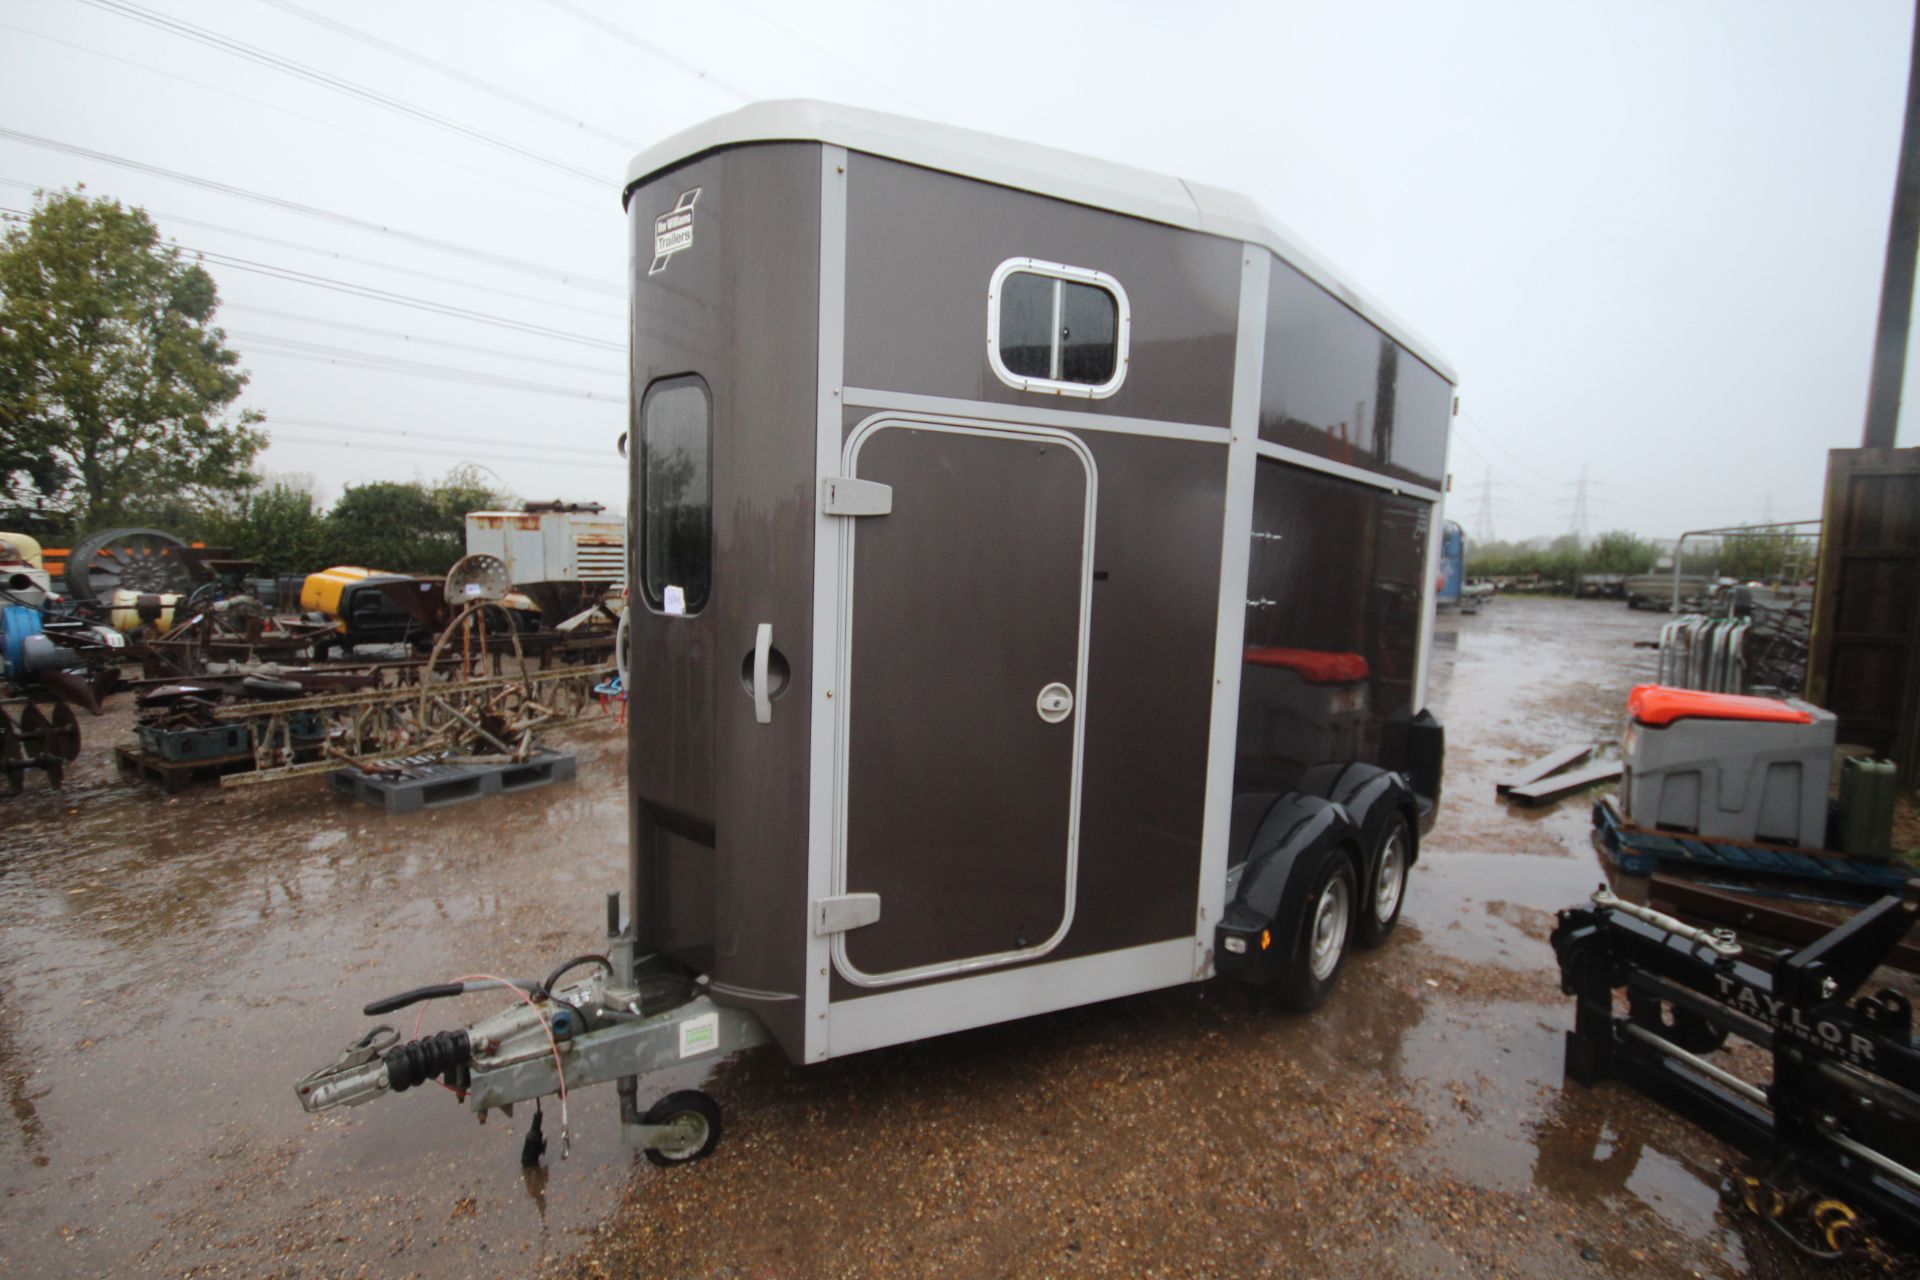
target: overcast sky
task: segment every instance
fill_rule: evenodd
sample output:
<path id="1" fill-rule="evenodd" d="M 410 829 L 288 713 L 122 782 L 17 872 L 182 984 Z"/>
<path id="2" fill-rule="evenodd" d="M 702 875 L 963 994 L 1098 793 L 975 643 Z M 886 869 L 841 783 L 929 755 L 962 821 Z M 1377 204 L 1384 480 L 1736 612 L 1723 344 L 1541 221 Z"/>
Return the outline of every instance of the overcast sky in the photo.
<path id="1" fill-rule="evenodd" d="M 221 317 L 253 378 L 242 402 L 270 414 L 267 471 L 310 475 L 324 499 L 361 480 L 436 476 L 464 459 L 484 464 L 519 495 L 623 503 L 625 230 L 618 194 L 625 163 L 639 147 L 754 98 L 823 97 L 1059 146 L 1243 191 L 1454 363 L 1465 399 L 1452 446 L 1450 515 L 1504 538 L 1568 532 L 1584 470 L 1588 531 L 1624 526 L 1657 535 L 1734 521 L 1818 516 L 1826 449 L 1859 444 L 1905 88 L 1913 7 L 1902 0 L 1575 4 L 1276 0 L 1250 4 L 864 3 L 362 0 L 9 0 L 0 9 L 0 208 L 27 209 L 33 188 L 75 185 L 148 208 L 168 237 L 207 253 L 225 303 Z"/>

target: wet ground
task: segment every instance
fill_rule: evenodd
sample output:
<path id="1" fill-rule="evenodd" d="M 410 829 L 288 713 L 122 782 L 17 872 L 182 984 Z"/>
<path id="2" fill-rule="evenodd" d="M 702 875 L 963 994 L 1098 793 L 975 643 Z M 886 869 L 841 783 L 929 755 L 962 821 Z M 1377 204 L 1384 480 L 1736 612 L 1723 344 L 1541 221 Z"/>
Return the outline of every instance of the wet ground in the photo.
<path id="1" fill-rule="evenodd" d="M 522 1127 L 484 1126 L 437 1091 L 315 1118 L 299 1111 L 291 1086 L 366 1026 L 357 1008 L 373 996 L 479 970 L 531 975 L 600 941 L 604 892 L 621 886 L 625 859 L 620 732 L 608 721 L 579 726 L 561 743 L 580 755 L 578 782 L 422 815 L 389 818 L 304 784 L 163 796 L 116 779 L 106 748 L 127 730 L 128 706 L 84 722 L 89 749 L 66 789 L 0 802 L 0 1076 L 12 1119 L 0 1141 L 0 1275 L 939 1275 L 1720 1276 L 1796 1273 L 1716 1207 L 1722 1146 L 1627 1091 L 1562 1084 L 1561 1035 L 1572 1019 L 1545 939 L 1555 911 L 1587 896 L 1602 877 L 1583 797 L 1524 811 L 1494 801 L 1494 778 L 1562 743 L 1616 739 L 1628 686 L 1648 676 L 1659 617 L 1604 603 L 1503 597 L 1474 616 L 1441 619 L 1429 699 L 1448 727 L 1447 795 L 1413 876 L 1403 924 L 1386 948 L 1354 957 L 1331 1004 L 1310 1017 L 1281 1016 L 1224 982 L 1172 990 L 801 1069 L 768 1055 L 729 1062 L 706 1085 L 725 1107 L 728 1137 L 705 1163 L 662 1172 L 619 1147 L 610 1089 L 574 1100 L 572 1157 L 528 1174 L 517 1167 Z M 497 997 L 474 996 L 461 1017 L 495 1008 Z"/>

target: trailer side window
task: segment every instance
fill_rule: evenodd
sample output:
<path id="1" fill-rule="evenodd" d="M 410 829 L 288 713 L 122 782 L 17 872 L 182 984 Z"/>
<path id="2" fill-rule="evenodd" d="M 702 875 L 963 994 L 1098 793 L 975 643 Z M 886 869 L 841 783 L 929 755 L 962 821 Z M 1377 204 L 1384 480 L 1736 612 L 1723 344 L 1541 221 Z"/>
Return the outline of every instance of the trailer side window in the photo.
<path id="1" fill-rule="evenodd" d="M 649 605 L 668 613 L 696 613 L 706 604 L 711 585 L 712 505 L 711 478 L 711 398 L 704 380 L 692 375 L 659 380 L 648 386 L 642 401 L 641 448 L 642 486 L 641 504 L 642 586 Z"/>
<path id="2" fill-rule="evenodd" d="M 1003 262 L 995 271 L 989 290 L 989 359 L 998 378 L 1017 389 L 1045 394 L 1103 398 L 1116 392 L 1125 376 L 1130 319 L 1125 291 L 1113 277 L 1092 270 L 1022 258 Z"/>

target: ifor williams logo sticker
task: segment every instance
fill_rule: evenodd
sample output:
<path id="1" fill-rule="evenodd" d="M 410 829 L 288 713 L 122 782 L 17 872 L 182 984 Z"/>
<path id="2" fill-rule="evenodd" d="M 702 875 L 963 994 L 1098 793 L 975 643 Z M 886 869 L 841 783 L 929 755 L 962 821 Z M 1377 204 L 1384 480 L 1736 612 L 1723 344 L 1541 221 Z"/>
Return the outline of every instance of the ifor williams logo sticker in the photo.
<path id="1" fill-rule="evenodd" d="M 648 274 L 657 274 L 665 268 L 671 256 L 692 246 L 694 233 L 694 206 L 703 188 L 695 188 L 681 194 L 674 208 L 655 218 L 655 252 Z"/>

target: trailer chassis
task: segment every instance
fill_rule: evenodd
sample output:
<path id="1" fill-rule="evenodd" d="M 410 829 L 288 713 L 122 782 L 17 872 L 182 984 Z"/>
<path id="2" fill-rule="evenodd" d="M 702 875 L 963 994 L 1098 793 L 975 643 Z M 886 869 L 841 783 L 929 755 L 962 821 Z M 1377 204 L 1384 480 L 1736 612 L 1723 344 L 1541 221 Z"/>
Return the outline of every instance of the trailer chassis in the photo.
<path id="1" fill-rule="evenodd" d="M 657 955 L 636 956 L 630 928 L 619 927 L 619 894 L 610 894 L 607 953 L 570 959 L 544 981 L 477 975 L 376 1000 L 362 1010 L 374 1018 L 421 1002 L 492 989 L 512 989 L 519 999 L 513 1006 L 461 1028 L 403 1041 L 394 1026 L 382 1023 L 348 1044 L 334 1062 L 303 1077 L 295 1087 L 301 1106 L 310 1113 L 358 1105 L 437 1080 L 483 1121 L 491 1109 L 511 1116 L 515 1104 L 559 1095 L 562 1109 L 562 1155 L 571 1139 L 566 1104 L 569 1093 L 590 1085 L 617 1081 L 623 1138 L 659 1165 L 704 1158 L 720 1140 L 718 1104 L 698 1089 L 668 1093 L 643 1113 L 639 1107 L 639 1088 L 647 1076 L 700 1058 L 714 1062 L 767 1041 L 767 1033 L 755 1016 L 712 1001 L 702 980 Z M 536 1126 L 522 1152 L 523 1164 L 535 1164 L 546 1144 Z M 590 963 L 595 973 L 562 986 L 560 976 Z"/>
<path id="2" fill-rule="evenodd" d="M 1910 881 L 1904 894 L 1887 896 L 1804 948 L 1777 957 L 1769 971 L 1755 964 L 1729 931 L 1700 929 L 1649 908 L 1621 901 L 1602 887 L 1590 907 L 1562 911 L 1551 939 L 1560 964 L 1563 992 L 1576 999 L 1575 1025 L 1566 1037 L 1565 1074 L 1585 1087 L 1613 1077 L 1637 1088 L 1745 1150 L 1786 1161 L 1799 1176 L 1866 1209 L 1888 1236 L 1912 1248 L 1920 1239 L 1920 1172 L 1912 1166 L 1920 1145 L 1920 1048 L 1914 1037 L 1911 1005 L 1900 993 L 1856 994 L 1920 916 L 1920 881 Z M 1772 1081 L 1765 1089 L 1708 1060 L 1731 1033 L 1771 1053 Z M 1618 1013 L 1615 992 L 1625 992 L 1625 1017 Z"/>

